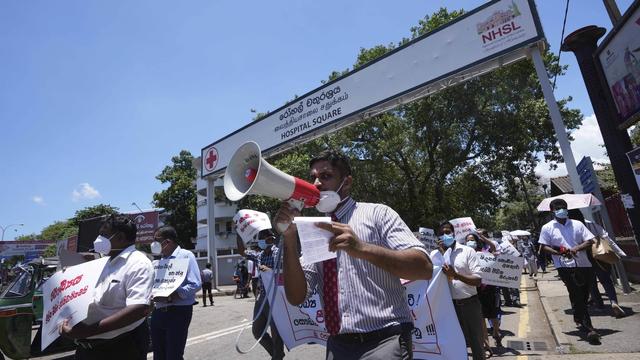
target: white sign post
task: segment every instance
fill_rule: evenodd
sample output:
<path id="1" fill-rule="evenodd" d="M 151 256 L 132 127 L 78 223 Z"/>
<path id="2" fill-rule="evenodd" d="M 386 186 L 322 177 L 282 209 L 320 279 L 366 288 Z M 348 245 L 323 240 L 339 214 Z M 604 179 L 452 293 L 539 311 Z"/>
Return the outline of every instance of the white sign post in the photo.
<path id="1" fill-rule="evenodd" d="M 480 265 L 481 269 L 482 284 L 519 289 L 520 285 L 520 281 L 524 259 L 522 257 L 500 254 L 502 255 L 495 255 L 484 252 L 477 252 L 476 255 Z"/>
<path id="2" fill-rule="evenodd" d="M 236 149 L 248 140 L 255 141 L 263 151 L 263 157 L 269 157 L 292 147 L 367 118 L 397 106 L 429 95 L 447 87 L 463 82 L 502 66 L 515 62 L 527 56 L 526 48 L 543 40 L 543 34 L 533 0 L 496 0 L 466 13 L 436 30 L 412 40 L 383 56 L 341 77 L 303 95 L 261 118 L 203 148 L 201 154 L 203 177 L 213 174 L 222 174 Z"/>
<path id="3" fill-rule="evenodd" d="M 405 283 L 406 299 L 414 321 L 413 338 L 413 359 L 424 359 L 453 360 L 466 358 L 466 347 L 463 340 L 463 335 L 458 322 L 456 316 L 445 274 L 436 266 L 432 280 L 428 281 L 414 281 Z M 287 302 L 282 284 L 279 284 L 274 304 L 271 304 L 273 311 L 273 318 L 279 333 L 288 349 L 304 344 L 311 343 L 325 345 L 329 335 L 326 330 L 323 311 L 319 294 L 315 293 L 300 306 L 293 306 Z M 273 273 L 264 271 L 261 275 L 264 284 L 271 284 Z M 270 302 L 272 295 L 267 295 Z"/>
<path id="4" fill-rule="evenodd" d="M 161 259 L 153 262 L 155 276 L 153 285 L 152 294 L 155 297 L 167 297 L 177 289 L 182 283 L 186 277 L 189 263 L 189 259 Z"/>
<path id="5" fill-rule="evenodd" d="M 73 326 L 86 319 L 89 305 L 92 301 L 96 283 L 109 257 L 99 259 L 66 268 L 65 271 L 58 271 L 43 284 L 43 310 L 41 351 L 43 350 L 59 337 L 58 327 L 65 320 L 69 320 L 69 325 Z"/>

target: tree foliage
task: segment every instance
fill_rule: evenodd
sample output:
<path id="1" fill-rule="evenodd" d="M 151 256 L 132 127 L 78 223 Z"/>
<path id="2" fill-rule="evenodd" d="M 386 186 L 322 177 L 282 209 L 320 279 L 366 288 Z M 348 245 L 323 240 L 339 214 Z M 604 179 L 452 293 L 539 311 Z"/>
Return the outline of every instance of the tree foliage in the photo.
<path id="1" fill-rule="evenodd" d="M 153 196 L 154 206 L 163 208 L 167 211 L 168 215 L 166 223 L 174 227 L 178 234 L 178 239 L 182 247 L 189 249 L 193 248 L 192 238 L 196 237 L 196 189 L 195 182 L 197 174 L 197 170 L 193 165 L 193 157 L 189 151 L 183 150 L 178 155 L 171 158 L 172 165 L 166 166 L 156 178 L 162 183 L 169 185 L 167 189 L 157 192 Z"/>
<path id="2" fill-rule="evenodd" d="M 556 146 L 557 141 L 536 73 L 530 60 L 523 60 L 482 76 L 440 91 L 427 97 L 399 107 L 306 144 L 273 160 L 276 166 L 297 176 L 307 176 L 308 169 L 305 163 L 309 156 L 327 148 L 341 149 L 351 158 L 354 175 L 353 196 L 361 201 L 386 203 L 397 211 L 412 229 L 422 226 L 433 226 L 442 220 L 463 216 L 472 216 L 477 226 L 492 228 L 495 224 L 495 215 L 502 205 L 527 192 L 526 184 L 536 184 L 535 168 L 539 161 L 538 154 L 555 164 L 563 160 Z M 418 37 L 452 20 L 464 12 L 441 9 L 431 16 L 427 16 L 411 29 L 411 39 Z M 361 49 L 354 66 L 354 70 L 411 40 L 404 38 L 397 44 L 379 45 L 369 49 Z M 557 102 L 568 130 L 578 128 L 583 117 L 579 110 L 568 108 L 569 98 Z M 565 68 L 558 66 L 558 57 L 547 51 L 542 55 L 550 78 L 564 73 Z M 259 209 L 273 209 L 272 201 L 251 199 L 244 204 L 250 203 Z M 333 80 L 345 72 L 334 71 L 328 79 Z"/>

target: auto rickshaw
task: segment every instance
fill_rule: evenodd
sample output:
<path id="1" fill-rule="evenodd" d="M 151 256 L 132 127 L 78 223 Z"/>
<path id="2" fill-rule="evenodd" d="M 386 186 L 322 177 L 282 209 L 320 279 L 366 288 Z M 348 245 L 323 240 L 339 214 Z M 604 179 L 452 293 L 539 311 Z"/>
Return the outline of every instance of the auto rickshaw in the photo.
<path id="1" fill-rule="evenodd" d="M 41 351 L 41 326 L 43 311 L 42 285 L 58 268 L 58 258 L 37 258 L 26 264 L 18 265 L 16 271 L 19 273 L 0 295 L 0 360 L 4 360 L 5 356 L 12 359 L 22 359 L 74 350 L 76 345 L 69 339 L 60 337 L 43 351 Z M 32 339 L 32 330 L 37 327 L 36 336 Z"/>

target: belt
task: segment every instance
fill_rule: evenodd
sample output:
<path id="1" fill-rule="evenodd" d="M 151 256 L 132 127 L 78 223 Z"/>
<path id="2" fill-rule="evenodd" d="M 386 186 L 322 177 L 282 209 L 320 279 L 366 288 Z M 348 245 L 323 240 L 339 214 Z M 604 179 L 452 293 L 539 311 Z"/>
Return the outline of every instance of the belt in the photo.
<path id="1" fill-rule="evenodd" d="M 370 332 L 366 333 L 344 333 L 331 336 L 331 339 L 338 342 L 350 344 L 359 344 L 376 341 L 380 341 L 395 335 L 399 335 L 404 331 L 409 331 L 413 329 L 413 325 L 409 323 L 400 324 L 394 325 Z"/>
<path id="2" fill-rule="evenodd" d="M 477 295 L 473 295 L 473 296 L 467 298 L 461 299 L 452 299 L 455 306 L 456 305 L 462 305 L 470 302 L 474 299 L 477 298 Z"/>
<path id="3" fill-rule="evenodd" d="M 181 310 L 185 310 L 191 308 L 195 303 L 191 305 L 173 305 L 157 308 L 155 308 L 156 311 L 165 312 L 169 312 Z"/>

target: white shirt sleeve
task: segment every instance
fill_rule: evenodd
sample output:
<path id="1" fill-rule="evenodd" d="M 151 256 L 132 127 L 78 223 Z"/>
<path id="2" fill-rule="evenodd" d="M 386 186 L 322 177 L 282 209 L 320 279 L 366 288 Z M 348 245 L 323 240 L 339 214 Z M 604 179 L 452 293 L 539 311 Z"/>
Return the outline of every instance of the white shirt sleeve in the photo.
<path id="1" fill-rule="evenodd" d="M 128 275 L 126 282 L 126 306 L 139 304 L 150 305 L 151 293 L 153 285 L 154 273 L 153 266 L 148 259 L 147 262 L 139 265 L 135 271 Z"/>

